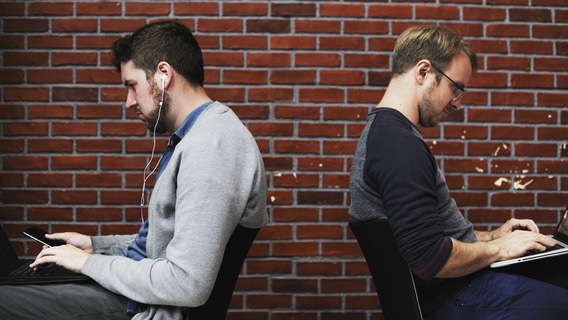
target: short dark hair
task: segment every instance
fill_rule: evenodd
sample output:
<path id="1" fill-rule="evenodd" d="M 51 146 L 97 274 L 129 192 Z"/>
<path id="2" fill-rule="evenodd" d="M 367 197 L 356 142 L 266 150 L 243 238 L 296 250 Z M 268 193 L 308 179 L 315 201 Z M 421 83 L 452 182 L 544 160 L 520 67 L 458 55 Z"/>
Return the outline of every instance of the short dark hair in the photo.
<path id="1" fill-rule="evenodd" d="M 203 60 L 201 49 L 189 28 L 177 20 L 168 20 L 145 25 L 132 34 L 119 39 L 115 41 L 112 47 L 112 63 L 120 73 L 121 67 L 121 63 L 130 61 L 131 60 L 137 68 L 141 68 L 145 73 L 148 79 L 154 75 L 157 69 L 158 64 L 162 61 L 167 62 L 193 86 L 203 86 L 204 80 Z"/>

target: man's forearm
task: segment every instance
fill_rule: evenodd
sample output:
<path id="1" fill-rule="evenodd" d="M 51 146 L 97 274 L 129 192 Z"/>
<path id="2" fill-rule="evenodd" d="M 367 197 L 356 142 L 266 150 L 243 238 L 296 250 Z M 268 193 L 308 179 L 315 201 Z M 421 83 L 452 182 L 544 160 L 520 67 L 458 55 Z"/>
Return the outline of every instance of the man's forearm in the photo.
<path id="1" fill-rule="evenodd" d="M 445 265 L 436 276 L 438 278 L 453 278 L 463 276 L 472 273 L 481 269 L 498 260 L 499 258 L 499 247 L 485 241 L 480 241 L 473 243 L 465 243 L 452 239 L 453 245 L 452 252 Z"/>

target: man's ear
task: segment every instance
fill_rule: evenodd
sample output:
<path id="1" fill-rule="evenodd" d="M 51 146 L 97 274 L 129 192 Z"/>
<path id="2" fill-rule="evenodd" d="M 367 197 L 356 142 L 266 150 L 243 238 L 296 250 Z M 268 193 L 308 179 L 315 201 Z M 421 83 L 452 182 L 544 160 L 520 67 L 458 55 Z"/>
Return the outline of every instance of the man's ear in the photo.
<path id="1" fill-rule="evenodd" d="M 426 82 L 428 73 L 431 67 L 431 63 L 427 60 L 420 60 L 415 66 L 413 70 L 415 77 L 416 82 L 421 85 L 422 85 Z"/>
<path id="2" fill-rule="evenodd" d="M 166 62 L 163 61 L 158 64 L 155 76 L 156 78 L 156 82 L 160 84 L 160 86 L 163 90 L 167 89 L 172 78 L 173 72 L 172 73 L 173 70 L 171 66 Z"/>

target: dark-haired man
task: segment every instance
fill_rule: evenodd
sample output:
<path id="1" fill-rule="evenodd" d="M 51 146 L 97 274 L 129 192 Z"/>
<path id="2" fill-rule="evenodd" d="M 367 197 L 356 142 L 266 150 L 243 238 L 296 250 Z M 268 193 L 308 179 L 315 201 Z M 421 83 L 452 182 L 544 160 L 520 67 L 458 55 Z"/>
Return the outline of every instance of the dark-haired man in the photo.
<path id="1" fill-rule="evenodd" d="M 461 99 L 466 91 L 466 86 L 477 67 L 476 54 L 465 40 L 445 27 L 430 25 L 409 29 L 401 34 L 394 48 L 392 78 L 383 97 L 376 108 L 371 111 L 359 142 L 352 167 L 350 185 L 352 203 L 349 213 L 353 221 L 364 221 L 379 217 L 387 217 L 392 228 L 399 250 L 413 272 L 423 313 L 426 319 L 564 319 L 568 313 L 568 283 L 566 259 L 557 260 L 558 266 L 550 268 L 550 263 L 542 269 L 516 270 L 531 277 L 540 272 L 545 282 L 511 273 L 490 271 L 486 269 L 492 262 L 520 256 L 530 249 L 542 250 L 555 244 L 554 240 L 539 233 L 539 229 L 532 220 L 511 219 L 502 226 L 490 232 L 474 231 L 470 222 L 465 219 L 450 196 L 445 180 L 430 149 L 423 140 L 418 126 L 434 127 L 454 109 L 461 109 Z"/>
<path id="2" fill-rule="evenodd" d="M 53 319 L 73 318 L 88 315 L 93 318 L 182 319 L 187 308 L 201 306 L 209 297 L 222 260 L 225 246 L 237 224 L 251 228 L 259 228 L 267 223 L 265 174 L 262 158 L 254 139 L 234 113 L 226 106 L 209 98 L 203 87 L 203 63 L 200 47 L 187 27 L 176 21 L 164 21 L 146 25 L 129 36 L 117 40 L 113 46 L 113 61 L 128 91 L 126 107 L 131 108 L 154 134 L 168 131 L 171 135 L 170 142 L 161 160 L 156 182 L 148 207 L 148 217 L 137 235 L 91 237 L 75 233 L 58 233 L 48 237 L 67 241 L 67 245 L 43 249 L 31 267 L 36 267 L 45 263 L 55 263 L 73 271 L 86 274 L 98 283 L 89 285 L 71 284 L 67 285 L 0 287 L 0 314 L 8 318 L 43 317 Z"/>

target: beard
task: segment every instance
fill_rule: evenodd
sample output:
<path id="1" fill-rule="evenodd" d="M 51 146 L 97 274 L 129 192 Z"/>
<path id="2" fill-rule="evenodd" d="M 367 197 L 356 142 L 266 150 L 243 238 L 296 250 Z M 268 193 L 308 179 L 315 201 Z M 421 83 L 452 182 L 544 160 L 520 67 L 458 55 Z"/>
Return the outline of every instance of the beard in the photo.
<path id="1" fill-rule="evenodd" d="M 156 133 L 163 133 L 167 131 L 166 119 L 168 114 L 170 110 L 171 102 L 171 97 L 165 92 L 161 108 L 160 103 L 162 100 L 162 91 L 155 82 L 153 78 L 150 78 L 150 92 L 152 96 L 155 107 L 153 111 L 146 116 L 146 125 L 149 130 Z"/>
<path id="2" fill-rule="evenodd" d="M 432 95 L 435 88 L 433 83 L 432 85 L 428 90 L 426 94 L 422 100 L 418 104 L 419 119 L 419 123 L 422 127 L 426 128 L 433 127 L 437 126 L 441 120 L 443 116 L 443 111 L 439 112 L 436 111 L 436 107 L 432 101 Z"/>

